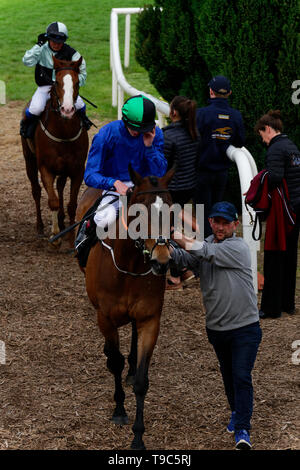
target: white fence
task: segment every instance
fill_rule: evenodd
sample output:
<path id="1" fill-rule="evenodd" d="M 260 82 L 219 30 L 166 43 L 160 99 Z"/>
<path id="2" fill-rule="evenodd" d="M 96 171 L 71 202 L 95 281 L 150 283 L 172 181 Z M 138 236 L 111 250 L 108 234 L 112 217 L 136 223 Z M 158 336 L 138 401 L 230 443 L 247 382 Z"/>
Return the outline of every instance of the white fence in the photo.
<path id="1" fill-rule="evenodd" d="M 123 73 L 120 56 L 118 26 L 118 14 L 126 14 L 125 25 L 125 35 L 124 66 L 129 67 L 130 49 L 130 19 L 132 14 L 140 13 L 143 9 L 141 8 L 113 8 L 111 12 L 110 35 L 110 63 L 112 71 L 112 106 L 118 107 L 118 119 L 121 119 L 121 109 L 124 102 L 124 92 L 131 96 L 139 94 L 143 94 L 152 100 L 155 104 L 158 116 L 158 124 L 161 128 L 165 123 L 165 116 L 169 116 L 169 104 L 156 98 L 149 94 L 135 88 L 128 83 Z M 248 190 L 251 181 L 257 173 L 257 169 L 255 161 L 249 151 L 244 147 L 240 149 L 230 146 L 227 151 L 227 155 L 232 161 L 236 163 L 238 169 L 241 189 L 243 237 L 248 244 L 251 252 L 251 258 L 254 286 L 257 293 L 257 252 L 260 246 L 258 242 L 253 240 L 252 235 L 252 226 L 250 216 L 245 207 L 244 200 L 244 193 Z"/>
<path id="2" fill-rule="evenodd" d="M 110 63 L 112 71 L 112 106 L 117 106 L 118 110 L 118 119 L 121 119 L 121 109 L 124 102 L 124 92 L 131 96 L 136 95 L 141 93 L 151 99 L 155 104 L 158 117 L 158 124 L 161 128 L 165 124 L 164 117 L 169 115 L 169 104 L 154 97 L 153 96 L 135 88 L 128 83 L 124 76 L 121 63 L 119 46 L 118 23 L 118 14 L 126 14 L 125 29 L 125 52 L 124 63 L 125 67 L 128 67 L 130 54 L 130 18 L 132 14 L 140 13 L 143 9 L 141 8 L 114 8 L 111 12 L 110 35 Z"/>

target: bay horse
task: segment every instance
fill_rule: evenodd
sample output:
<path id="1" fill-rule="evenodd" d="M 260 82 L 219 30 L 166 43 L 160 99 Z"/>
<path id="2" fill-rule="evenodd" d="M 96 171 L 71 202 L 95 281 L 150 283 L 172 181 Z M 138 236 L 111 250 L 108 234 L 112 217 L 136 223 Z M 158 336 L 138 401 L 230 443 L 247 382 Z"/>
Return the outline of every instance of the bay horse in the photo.
<path id="1" fill-rule="evenodd" d="M 52 228 L 51 235 L 57 234 L 65 228 L 64 220 L 65 216 L 64 209 L 63 192 L 68 176 L 71 180 L 70 197 L 67 208 L 71 226 L 74 223 L 79 189 L 82 182 L 89 144 L 87 131 L 83 126 L 74 104 L 79 92 L 79 69 L 83 57 L 76 61 L 68 61 L 58 60 L 53 56 L 56 80 L 51 89 L 49 99 L 44 110 L 39 119 L 33 140 L 21 137 L 27 175 L 31 183 L 32 193 L 36 207 L 36 227 L 38 235 L 44 235 L 44 225 L 42 219 L 40 203 L 41 195 L 41 187 L 39 183 L 38 172 L 40 172 L 41 179 L 48 196 L 48 204 L 52 214 Z M 73 247 L 74 232 L 70 236 L 70 243 Z M 54 183 L 57 176 L 56 185 L 58 196 L 54 188 Z M 58 239 L 55 243 L 58 247 L 62 241 Z"/>
<path id="2" fill-rule="evenodd" d="M 98 324 L 105 340 L 104 353 L 107 357 L 107 367 L 114 376 L 115 386 L 114 400 L 116 405 L 112 418 L 113 423 L 121 425 L 128 424 L 128 418 L 124 407 L 125 395 L 122 385 L 122 373 L 125 363 L 124 356 L 120 353 L 118 328 L 130 323 L 132 327 L 131 349 L 128 359 L 129 367 L 126 382 L 132 385 L 136 399 L 136 417 L 132 428 L 134 436 L 131 446 L 132 449 L 146 449 L 142 438 L 144 431 L 144 402 L 149 383 L 148 376 L 149 363 L 158 337 L 165 290 L 165 275 L 168 269 L 170 257 L 168 238 L 163 238 L 167 230 L 161 221 L 161 236 L 157 239 L 134 240 L 130 238 L 119 238 L 120 229 L 117 225 L 115 239 L 106 238 L 104 242 L 99 241 L 92 247 L 84 270 L 87 294 L 97 312 Z M 163 178 L 149 177 L 143 178 L 130 168 L 131 179 L 135 185 L 128 204 L 128 212 L 133 204 L 143 204 L 150 211 L 151 205 L 159 208 L 162 202 L 169 206 L 173 203 L 167 187 L 174 173 L 173 169 L 169 170 Z M 79 221 L 100 195 L 101 191 L 93 188 L 88 188 L 79 201 L 76 217 Z"/>

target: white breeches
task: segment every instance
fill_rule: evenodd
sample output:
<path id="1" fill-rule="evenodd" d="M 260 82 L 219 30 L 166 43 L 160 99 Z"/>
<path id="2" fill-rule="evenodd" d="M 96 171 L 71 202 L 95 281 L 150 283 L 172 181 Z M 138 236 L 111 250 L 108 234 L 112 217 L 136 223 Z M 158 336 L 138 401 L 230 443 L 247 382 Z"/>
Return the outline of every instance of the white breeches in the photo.
<path id="1" fill-rule="evenodd" d="M 29 107 L 29 112 L 32 114 L 37 115 L 37 116 L 41 114 L 45 108 L 47 100 L 49 99 L 51 86 L 49 85 L 45 85 L 47 86 L 39 86 L 32 97 Z M 78 95 L 75 105 L 76 110 L 82 109 L 85 105 L 85 104 L 81 97 Z"/>
<path id="2" fill-rule="evenodd" d="M 118 215 L 120 209 L 122 205 L 121 201 L 119 199 L 112 203 L 108 205 L 105 209 L 100 209 L 105 205 L 106 205 L 117 196 L 120 196 L 120 194 L 116 192 L 112 191 L 106 191 L 105 195 L 98 206 L 97 211 L 94 217 L 94 220 L 97 226 L 104 228 L 112 224 L 116 219 Z M 134 186 L 131 181 L 126 181 L 123 183 L 130 187 Z"/>

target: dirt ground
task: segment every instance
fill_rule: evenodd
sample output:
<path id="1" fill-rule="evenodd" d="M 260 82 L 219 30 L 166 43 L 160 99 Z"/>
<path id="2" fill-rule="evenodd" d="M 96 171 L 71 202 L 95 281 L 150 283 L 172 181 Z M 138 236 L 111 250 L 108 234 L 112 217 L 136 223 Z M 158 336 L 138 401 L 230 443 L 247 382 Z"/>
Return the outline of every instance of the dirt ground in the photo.
<path id="1" fill-rule="evenodd" d="M 0 340 L 5 343 L 6 363 L 0 365 L 0 449 L 99 449 L 128 449 L 132 439 L 131 429 L 135 412 L 135 398 L 131 388 L 126 387 L 126 407 L 129 418 L 129 426 L 117 427 L 109 421 L 113 411 L 113 378 L 106 368 L 106 359 L 103 353 L 103 339 L 99 332 L 94 311 L 85 292 L 84 278 L 66 244 L 57 252 L 50 248 L 46 239 L 37 239 L 35 232 L 35 214 L 29 181 L 27 180 L 18 131 L 23 102 L 12 102 L 0 107 L 0 293 Z M 216 358 L 206 337 L 204 313 L 198 281 L 194 281 L 182 292 L 166 292 L 159 339 L 154 352 L 149 374 L 150 386 L 145 405 L 145 443 L 147 448 L 172 450 L 233 449 L 234 438 L 224 431 L 230 414 L 226 401 Z M 253 374 L 255 396 L 252 424 L 252 439 L 255 449 L 300 449 L 299 365 L 292 363 L 293 342 L 300 339 L 299 280 L 297 288 L 297 313 L 293 316 L 283 315 L 279 320 L 262 320 L 263 338 Z M 126 327 L 121 330 L 122 353 L 128 355 L 130 330 Z M 42 201 L 44 221 L 49 234 L 50 218 L 44 191 Z"/>

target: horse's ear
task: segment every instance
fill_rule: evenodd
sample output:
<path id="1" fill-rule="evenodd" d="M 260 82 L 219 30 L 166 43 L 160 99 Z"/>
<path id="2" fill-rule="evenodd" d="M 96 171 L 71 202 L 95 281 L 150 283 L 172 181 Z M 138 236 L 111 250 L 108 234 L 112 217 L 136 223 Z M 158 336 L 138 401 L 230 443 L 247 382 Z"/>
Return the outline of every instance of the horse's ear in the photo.
<path id="1" fill-rule="evenodd" d="M 166 174 L 161 178 L 161 181 L 165 187 L 169 187 L 168 186 L 170 182 L 174 176 L 176 169 L 176 164 L 174 164 L 172 168 L 168 170 Z"/>
<path id="2" fill-rule="evenodd" d="M 52 55 L 54 67 L 54 69 L 57 69 L 59 67 L 59 63 L 60 61 L 53 55 Z"/>
<path id="3" fill-rule="evenodd" d="M 131 181 L 135 184 L 133 185 L 139 186 L 141 183 L 143 178 L 133 169 L 130 163 L 129 162 L 128 168 L 130 176 Z"/>
<path id="4" fill-rule="evenodd" d="M 73 62 L 73 64 L 74 68 L 78 69 L 78 71 L 82 63 L 83 57 L 81 56 L 77 61 Z"/>

